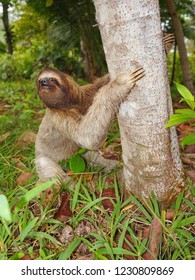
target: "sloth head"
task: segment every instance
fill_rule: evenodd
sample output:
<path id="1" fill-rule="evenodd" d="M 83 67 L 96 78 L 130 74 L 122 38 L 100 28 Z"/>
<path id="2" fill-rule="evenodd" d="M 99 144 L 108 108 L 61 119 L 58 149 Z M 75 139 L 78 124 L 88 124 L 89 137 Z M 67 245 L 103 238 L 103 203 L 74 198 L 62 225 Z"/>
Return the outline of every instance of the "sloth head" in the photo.
<path id="1" fill-rule="evenodd" d="M 39 95 L 41 99 L 48 108 L 53 109 L 63 110 L 69 108 L 71 108 L 75 106 L 77 102 L 77 96 L 76 96 L 79 90 L 79 88 L 77 84 L 67 75 L 56 69 L 48 68 L 44 68 L 46 69 L 42 70 L 38 77 L 37 82 L 37 87 Z"/>

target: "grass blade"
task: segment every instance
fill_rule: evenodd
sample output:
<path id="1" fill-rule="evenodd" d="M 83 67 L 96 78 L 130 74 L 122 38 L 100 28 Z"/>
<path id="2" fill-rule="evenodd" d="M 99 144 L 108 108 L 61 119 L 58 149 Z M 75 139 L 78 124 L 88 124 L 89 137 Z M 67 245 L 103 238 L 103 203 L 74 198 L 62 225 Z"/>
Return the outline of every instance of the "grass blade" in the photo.
<path id="1" fill-rule="evenodd" d="M 78 218 L 87 211 L 92 208 L 92 207 L 100 202 L 106 198 L 102 197 L 99 197 L 101 198 L 98 198 L 95 200 L 89 203 L 83 208 L 82 209 L 78 214 L 76 218 Z"/>
<path id="2" fill-rule="evenodd" d="M 191 224 L 195 223 L 195 216 L 192 216 L 183 220 L 178 223 L 178 227 L 187 226 Z"/>
<path id="3" fill-rule="evenodd" d="M 73 200 L 72 198 L 71 210 L 73 214 L 75 209 L 76 207 L 77 202 L 78 204 L 78 198 L 81 185 L 81 181 L 82 177 L 81 175 L 74 191 Z"/>
<path id="4" fill-rule="evenodd" d="M 76 238 L 78 239 L 75 239 L 65 251 L 61 254 L 60 255 L 58 259 L 59 260 L 65 260 L 69 259 L 74 250 L 76 249 L 81 242 L 82 240 L 80 238 Z"/>
<path id="5" fill-rule="evenodd" d="M 175 207 L 175 211 L 178 212 L 180 208 L 182 200 L 183 200 L 184 192 L 181 192 L 178 196 L 176 200 Z"/>
<path id="6" fill-rule="evenodd" d="M 26 205 L 27 205 L 30 200 L 34 198 L 40 193 L 53 185 L 56 181 L 57 180 L 54 180 L 49 182 L 43 183 L 41 184 L 28 191 L 29 192 L 25 193 L 24 197 L 19 201 L 15 208 L 15 213 L 16 213 Z"/>
<path id="7" fill-rule="evenodd" d="M 139 208 L 149 221 L 152 222 L 152 217 L 151 216 L 144 207 L 137 199 L 136 197 L 132 196 L 132 199 L 134 202 Z"/>
<path id="8" fill-rule="evenodd" d="M 23 241 L 28 235 L 31 230 L 32 230 L 36 223 L 38 219 L 38 217 L 35 218 L 31 221 L 30 222 L 20 234 L 19 237 L 21 242 L 23 242 Z"/>
<path id="9" fill-rule="evenodd" d="M 48 234 L 44 232 L 31 232 L 29 235 L 29 236 L 38 240 L 47 239 L 53 243 L 58 245 L 61 246 L 61 243 L 55 238 L 49 234 Z"/>

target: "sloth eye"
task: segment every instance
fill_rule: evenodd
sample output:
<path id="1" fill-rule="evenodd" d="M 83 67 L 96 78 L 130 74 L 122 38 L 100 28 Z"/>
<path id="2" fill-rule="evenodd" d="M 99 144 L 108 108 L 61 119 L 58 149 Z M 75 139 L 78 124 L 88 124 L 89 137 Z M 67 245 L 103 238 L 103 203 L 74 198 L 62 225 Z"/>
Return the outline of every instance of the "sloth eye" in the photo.
<path id="1" fill-rule="evenodd" d="M 50 82 L 54 82 L 55 80 L 56 79 L 50 78 L 49 77 Z"/>

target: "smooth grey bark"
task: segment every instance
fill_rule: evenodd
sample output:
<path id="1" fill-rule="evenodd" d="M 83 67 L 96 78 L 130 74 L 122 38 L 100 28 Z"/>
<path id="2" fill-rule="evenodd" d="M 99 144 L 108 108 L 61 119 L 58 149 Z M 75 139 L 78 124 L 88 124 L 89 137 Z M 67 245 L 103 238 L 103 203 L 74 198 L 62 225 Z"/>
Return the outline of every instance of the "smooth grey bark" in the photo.
<path id="1" fill-rule="evenodd" d="M 122 147 L 122 154 L 124 166 L 123 173 L 124 173 L 125 193 L 131 192 L 136 195 L 148 197 L 153 191 L 158 200 L 166 204 L 173 200 L 184 184 L 182 166 L 180 158 L 178 142 L 175 128 L 166 129 L 166 124 L 172 111 L 172 106 L 167 71 L 166 60 L 162 36 L 158 1 L 136 0 L 94 0 L 97 21 L 100 29 L 109 72 L 112 78 L 119 72 L 129 71 L 141 65 L 145 70 L 145 77 L 140 80 L 132 91 L 127 100 L 121 105 L 118 118 L 120 128 Z"/>

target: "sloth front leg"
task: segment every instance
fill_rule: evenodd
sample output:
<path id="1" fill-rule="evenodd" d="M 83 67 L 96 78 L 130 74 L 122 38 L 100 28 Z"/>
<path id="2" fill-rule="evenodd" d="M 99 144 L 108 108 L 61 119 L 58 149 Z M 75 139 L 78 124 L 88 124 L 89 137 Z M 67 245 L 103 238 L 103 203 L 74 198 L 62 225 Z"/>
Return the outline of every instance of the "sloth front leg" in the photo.
<path id="1" fill-rule="evenodd" d="M 52 124 L 52 120 L 53 116 L 50 111 L 46 111 L 46 113 L 39 128 L 39 130 L 36 138 L 35 149 L 35 164 L 36 168 L 40 181 L 44 182 L 57 177 L 66 183 L 71 179 L 58 164 L 61 160 L 66 159 L 76 152 L 78 150 L 78 146 L 72 141 L 62 136 L 56 128 Z M 61 118 L 59 122 L 62 122 Z"/>
<path id="2" fill-rule="evenodd" d="M 36 167 L 40 182 L 44 182 L 48 181 L 52 178 L 57 178 L 61 180 L 66 183 L 71 179 L 55 161 L 48 157 L 43 155 L 40 155 L 36 157 L 35 162 Z"/>
<path id="3" fill-rule="evenodd" d="M 139 68 L 133 72 L 129 72 L 120 74 L 113 80 L 99 90 L 96 95 L 91 106 L 89 108 L 87 112 L 81 119 L 78 123 L 73 119 L 69 121 L 68 126 L 69 133 L 74 141 L 80 146 L 92 150 L 96 150 L 100 147 L 102 142 L 106 136 L 108 132 L 109 127 L 118 111 L 120 104 L 125 100 L 137 81 L 141 79 L 144 75 L 144 70 L 141 68 Z M 65 131 L 62 123 L 60 130 Z"/>

